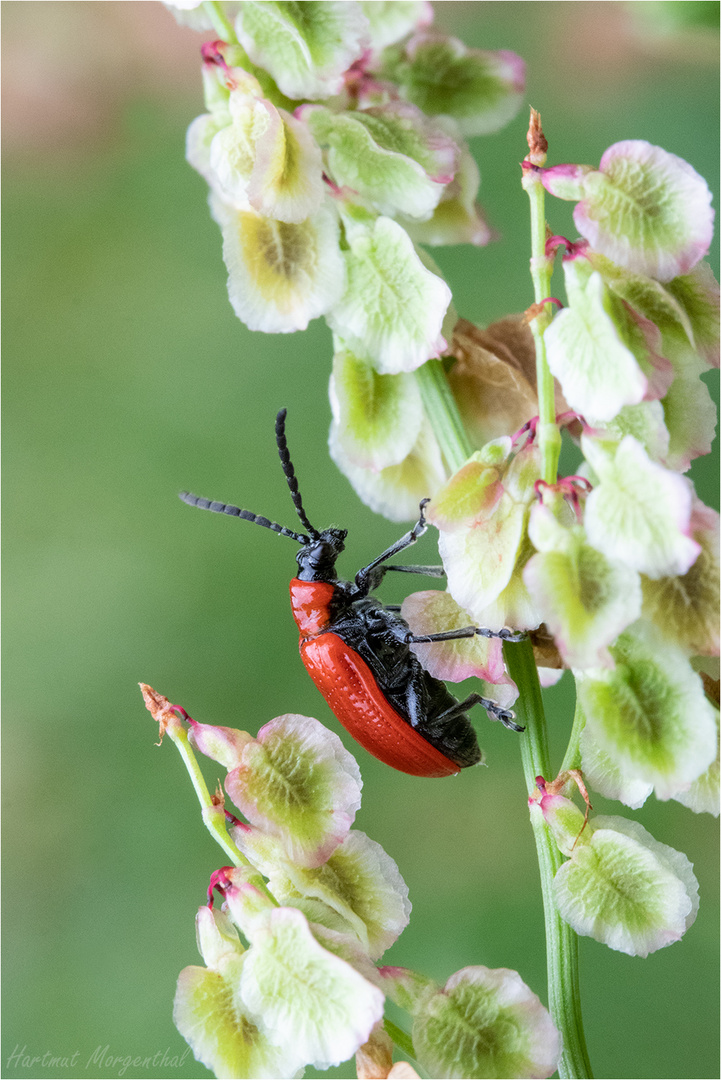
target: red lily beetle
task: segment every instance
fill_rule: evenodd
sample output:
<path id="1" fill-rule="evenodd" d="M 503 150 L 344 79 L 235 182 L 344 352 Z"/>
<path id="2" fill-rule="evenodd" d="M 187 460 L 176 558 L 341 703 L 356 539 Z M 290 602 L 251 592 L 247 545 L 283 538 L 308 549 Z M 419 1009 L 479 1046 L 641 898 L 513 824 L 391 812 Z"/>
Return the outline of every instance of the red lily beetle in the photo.
<path id="1" fill-rule="evenodd" d="M 291 610 L 300 633 L 300 654 L 306 669 L 341 724 L 373 756 L 401 772 L 416 776 L 435 777 L 451 775 L 482 760 L 476 734 L 465 712 L 480 703 L 492 718 L 517 731 L 524 730 L 514 722 L 513 713 L 475 692 L 460 703 L 441 681 L 427 673 L 410 648 L 411 644 L 451 640 L 479 635 L 514 641 L 524 636 L 505 629 L 497 632 L 475 626 L 417 637 L 393 607 L 385 606 L 371 594 L 389 570 L 440 577 L 444 572 L 442 567 L 394 565 L 387 561 L 417 541 L 427 529 L 424 513 L 427 498 L 420 505 L 419 520 L 412 529 L 357 573 L 353 582 L 338 579 L 334 565 L 343 549 L 348 530 L 331 527 L 319 532 L 310 523 L 304 509 L 285 437 L 285 408 L 276 416 L 276 442 L 297 515 L 307 532 L 298 533 L 244 509 L 183 492 L 179 497 L 190 505 L 254 522 L 296 541 L 300 546 L 296 559 L 300 570 L 290 583 Z"/>

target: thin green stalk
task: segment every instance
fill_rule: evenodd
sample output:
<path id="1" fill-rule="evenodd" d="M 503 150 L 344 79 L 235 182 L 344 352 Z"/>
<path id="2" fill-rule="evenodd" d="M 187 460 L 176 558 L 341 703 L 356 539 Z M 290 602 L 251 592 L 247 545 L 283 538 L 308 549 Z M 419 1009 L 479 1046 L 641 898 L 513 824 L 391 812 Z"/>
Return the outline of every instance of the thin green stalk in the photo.
<path id="1" fill-rule="evenodd" d="M 413 1043 L 411 1037 L 402 1029 L 386 1018 L 384 1018 L 383 1025 L 388 1035 L 406 1057 L 410 1057 L 416 1060 L 416 1055 Z"/>
<path id="2" fill-rule="evenodd" d="M 415 371 L 425 410 L 446 462 L 451 472 L 456 472 L 474 451 L 469 440 L 444 370 L 440 360 L 429 360 Z"/>
<path id="3" fill-rule="evenodd" d="M 532 821 L 540 872 L 546 931 L 549 1009 L 564 1044 L 558 1070 L 560 1077 L 579 1080 L 593 1076 L 586 1046 L 580 1001 L 577 936 L 570 926 L 562 920 L 556 908 L 553 896 L 553 879 L 563 860 L 547 825 L 542 820 Z M 526 730 L 519 736 L 524 775 L 529 796 L 535 788 L 537 775 L 547 779 L 555 775 L 551 769 L 547 743 L 546 724 L 538 675 L 530 639 L 518 643 L 505 643 L 504 653 L 509 673 L 519 690 L 519 697 L 515 707 L 517 718 Z"/>
<path id="4" fill-rule="evenodd" d="M 236 867 L 253 865 L 239 850 L 228 834 L 225 825 L 225 816 L 223 808 L 214 803 L 189 740 L 187 732 L 180 722 L 167 724 L 166 732 L 178 749 L 191 779 L 202 809 L 203 820 L 210 833 L 225 852 Z M 254 884 L 276 905 L 276 900 L 268 890 L 262 877 L 258 871 L 257 876 L 252 879 Z"/>
<path id="5" fill-rule="evenodd" d="M 222 4 L 216 0 L 204 0 L 203 7 L 213 24 L 215 30 L 221 39 L 229 44 L 238 44 L 238 40 L 232 25 L 225 12 Z"/>
<path id="6" fill-rule="evenodd" d="M 537 437 L 542 459 L 542 479 L 549 484 L 556 483 L 561 444 L 561 437 L 555 418 L 555 394 L 554 381 L 547 363 L 544 333 L 553 317 L 551 304 L 544 304 L 542 310 L 530 323 L 535 342 L 537 387 L 539 414 Z M 535 301 L 538 305 L 546 300 L 550 294 L 553 260 L 546 256 L 545 189 L 536 171 L 529 171 L 524 174 L 522 183 L 529 196 L 531 217 L 531 256 L 530 265 Z"/>

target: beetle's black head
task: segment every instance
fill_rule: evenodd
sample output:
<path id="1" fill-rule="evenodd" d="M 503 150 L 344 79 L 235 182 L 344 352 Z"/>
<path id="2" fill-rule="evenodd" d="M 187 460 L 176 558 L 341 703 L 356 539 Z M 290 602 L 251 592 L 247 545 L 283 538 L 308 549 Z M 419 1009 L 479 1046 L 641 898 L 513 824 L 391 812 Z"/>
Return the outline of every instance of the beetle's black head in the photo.
<path id="1" fill-rule="evenodd" d="M 336 580 L 335 562 L 345 546 L 344 542 L 347 535 L 347 529 L 328 528 L 302 546 L 295 556 L 299 567 L 298 578 L 305 581 L 332 581 Z"/>

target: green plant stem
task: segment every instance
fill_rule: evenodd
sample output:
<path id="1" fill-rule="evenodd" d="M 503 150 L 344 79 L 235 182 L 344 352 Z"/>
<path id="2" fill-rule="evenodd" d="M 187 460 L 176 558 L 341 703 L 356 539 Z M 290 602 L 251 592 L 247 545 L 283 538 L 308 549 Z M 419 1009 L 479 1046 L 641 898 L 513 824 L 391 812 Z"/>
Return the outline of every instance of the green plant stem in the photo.
<path id="1" fill-rule="evenodd" d="M 534 820 L 533 829 L 540 872 L 546 931 L 549 1009 L 564 1044 L 558 1070 L 561 1078 L 592 1078 L 592 1073 L 585 1041 L 580 1001 L 577 936 L 570 926 L 562 920 L 556 908 L 553 896 L 553 879 L 563 860 L 548 827 L 542 819 Z M 509 673 L 519 690 L 519 697 L 515 707 L 518 720 L 525 725 L 525 731 L 519 736 L 524 775 L 529 796 L 535 788 L 537 775 L 548 779 L 555 775 L 551 769 L 547 742 L 546 725 L 540 686 L 531 643 L 529 639 L 519 643 L 505 643 L 504 653 Z"/>
<path id="2" fill-rule="evenodd" d="M 554 381 L 547 363 L 544 333 L 552 318 L 552 305 L 546 303 L 542 310 L 529 324 L 535 341 L 537 390 L 539 407 L 539 419 L 537 437 L 542 459 L 542 479 L 549 484 L 556 483 L 561 444 L 561 439 L 555 416 L 555 394 Z M 545 190 L 537 173 L 531 171 L 524 174 L 523 185 L 529 196 L 531 217 L 531 256 L 530 265 L 535 301 L 538 305 L 550 296 L 553 260 L 546 256 Z"/>
<path id="3" fill-rule="evenodd" d="M 410 1057 L 416 1060 L 416 1055 L 413 1043 L 411 1037 L 402 1029 L 386 1018 L 384 1018 L 383 1025 L 388 1035 L 406 1057 Z"/>
<path id="4" fill-rule="evenodd" d="M 186 767 L 201 805 L 203 820 L 210 833 L 236 866 L 252 867 L 251 863 L 239 850 L 228 834 L 225 825 L 225 816 L 223 808 L 214 803 L 189 740 L 187 731 L 180 723 L 167 726 L 167 734 L 176 746 Z M 257 876 L 251 880 L 276 906 L 277 902 L 268 890 L 260 872 L 256 872 Z"/>
<path id="5" fill-rule="evenodd" d="M 593 1077 L 585 1042 L 580 1004 L 577 935 L 560 917 L 553 899 L 553 879 L 563 860 L 547 826 L 541 821 L 533 825 L 540 871 L 546 931 L 549 1008 L 564 1041 L 558 1076 L 580 1080 Z M 519 720 L 527 728 L 520 737 L 524 775 L 529 796 L 536 786 L 536 776 L 553 779 L 548 750 L 545 715 L 532 645 L 528 639 L 520 643 L 505 643 L 504 652 L 509 673 L 520 691 L 516 709 Z M 457 469 L 469 456 L 471 449 L 441 364 L 437 361 L 429 361 L 416 372 L 426 411 L 449 467 Z M 554 415 L 553 427 L 558 436 Z M 555 481 L 556 455 L 553 465 Z"/>
<path id="6" fill-rule="evenodd" d="M 467 435 L 441 361 L 437 360 L 429 360 L 415 372 L 425 410 L 446 462 L 451 472 L 456 472 L 474 451 Z"/>
<path id="7" fill-rule="evenodd" d="M 204 0 L 203 6 L 220 38 L 229 44 L 238 44 L 238 40 L 232 25 L 225 12 L 222 4 L 216 0 Z"/>
<path id="8" fill-rule="evenodd" d="M 578 945 L 576 933 L 560 918 L 553 897 L 553 879 L 563 860 L 549 829 L 542 819 L 532 822 L 540 872 L 546 932 L 549 1009 L 564 1043 L 558 1072 L 560 1077 L 581 1080 L 592 1077 L 583 1028 L 578 973 Z M 539 680 L 531 643 L 528 639 L 520 643 L 505 643 L 504 652 L 509 673 L 520 691 L 516 711 L 526 730 L 520 737 L 523 768 L 529 796 L 536 787 L 536 776 L 553 779 L 548 750 L 546 724 Z M 429 361 L 415 372 L 425 408 L 448 466 L 455 471 L 468 459 L 472 449 L 440 361 Z M 539 409 L 538 439 L 541 447 L 543 479 L 550 484 L 556 482 L 561 435 L 555 422 L 555 395 L 553 379 L 547 366 L 543 333 L 550 320 L 550 314 L 546 308 L 531 324 L 536 342 Z M 527 187 L 531 201 L 533 244 L 531 265 L 537 303 L 549 296 L 551 263 L 545 256 L 544 188 L 532 173 L 534 183 Z M 575 757 L 581 728 L 575 725 L 566 758 Z"/>
<path id="9" fill-rule="evenodd" d="M 564 1043 L 558 1071 L 562 1078 L 590 1078 L 592 1073 L 585 1041 L 580 1002 L 577 935 L 558 915 L 553 896 L 553 878 L 564 860 L 542 816 L 533 814 L 532 820 L 541 880 L 546 932 L 549 1008 Z M 536 304 L 544 306 L 530 322 L 535 344 L 539 418 L 537 440 L 541 453 L 541 478 L 548 484 L 556 484 L 561 444 L 560 432 L 555 420 L 555 386 L 547 361 L 544 334 L 552 318 L 552 307 L 546 301 L 550 295 L 553 260 L 546 255 L 545 191 L 538 172 L 533 168 L 524 172 L 522 185 L 529 195 L 531 224 L 531 252 L 530 267 Z M 535 788 L 537 775 L 551 781 L 555 775 L 550 763 L 542 696 L 531 641 L 516 644 L 506 643 L 504 653 L 509 673 L 520 691 L 515 711 L 527 730 L 520 736 L 523 768 L 529 796 Z M 575 768 L 581 727 L 575 723 L 564 761 L 564 768 Z"/>

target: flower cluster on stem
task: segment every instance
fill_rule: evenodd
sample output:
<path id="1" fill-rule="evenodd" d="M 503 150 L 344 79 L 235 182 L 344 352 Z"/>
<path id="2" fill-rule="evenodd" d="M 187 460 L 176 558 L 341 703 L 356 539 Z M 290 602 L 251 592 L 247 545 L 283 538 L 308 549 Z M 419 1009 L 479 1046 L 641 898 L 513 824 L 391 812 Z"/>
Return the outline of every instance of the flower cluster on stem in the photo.
<path id="1" fill-rule="evenodd" d="M 437 529 L 448 588 L 412 594 L 401 614 L 417 636 L 475 626 L 527 632 L 520 645 L 483 637 L 413 645 L 424 667 L 440 680 L 482 679 L 525 725 L 521 752 L 540 867 L 547 929 L 550 1016 L 516 973 L 465 967 L 441 987 L 412 971 L 375 965 L 408 920 L 407 893 L 397 868 L 379 846 L 351 827 L 361 796 L 358 769 L 337 740 L 308 717 L 281 716 L 252 735 L 198 725 L 168 704 L 152 706 L 187 759 L 209 826 L 234 863 L 212 877 L 224 906 L 200 909 L 197 938 L 207 967 L 185 969 L 179 984 L 175 1020 L 197 1055 L 220 1076 L 292 1075 L 310 1061 L 323 1067 L 359 1051 L 359 1075 L 391 1075 L 389 1037 L 435 1076 L 550 1076 L 591 1076 L 580 1015 L 576 934 L 639 957 L 679 940 L 695 919 L 699 893 L 689 860 L 628 818 L 589 816 L 589 789 L 636 809 L 650 796 L 678 800 L 696 812 L 719 813 L 718 694 L 719 516 L 698 499 L 687 471 L 711 446 L 717 417 L 702 375 L 719 361 L 719 288 L 706 260 L 714 226 L 708 186 L 688 162 L 640 139 L 616 142 L 593 164 L 547 164 L 549 146 L 533 110 L 521 180 L 530 203 L 532 304 L 481 329 L 456 316 L 448 286 L 423 245 L 487 242 L 491 234 L 475 201 L 481 176 L 464 139 L 498 129 L 520 107 L 524 63 L 512 53 L 478 51 L 433 30 L 427 3 L 291 3 L 257 0 L 223 4 L 176 0 L 179 16 L 220 36 L 202 46 L 206 112 L 190 125 L 186 156 L 209 184 L 211 212 L 222 230 L 230 300 L 238 317 L 253 330 L 285 334 L 323 316 L 333 332 L 330 454 L 365 504 L 393 520 L 414 519 L 420 499 L 430 497 L 427 518 Z M 562 769 L 550 766 L 540 688 L 572 671 L 578 700 Z M 211 799 L 193 762 L 192 745 L 227 768 L 226 790 L 245 818 L 222 826 L 223 797 Z M 557 236 L 547 223 L 546 195 L 573 202 L 576 237 Z M 382 1021 L 385 995 L 409 1010 L 413 1041 Z M 563 442 L 576 457 L 570 475 L 558 475 Z M 300 1002 L 300 964 L 314 988 Z M 564 300 L 551 279 L 560 254 Z M 585 815 L 571 799 L 575 784 L 587 803 Z"/>
<path id="2" fill-rule="evenodd" d="M 421 498 L 438 489 L 458 463 L 438 432 L 437 394 L 426 394 L 420 372 L 448 350 L 457 319 L 448 285 L 423 246 L 489 242 L 491 232 L 476 201 L 481 175 L 465 141 L 468 136 L 493 132 L 510 120 L 522 102 L 524 62 L 512 52 L 475 50 L 432 29 L 433 11 L 427 2 L 247 3 L 194 5 L 193 16 L 224 36 L 202 47 L 206 112 L 191 124 L 187 138 L 187 158 L 209 183 L 211 212 L 222 230 L 230 300 L 238 317 L 252 330 L 281 333 L 305 329 L 311 319 L 323 316 L 333 331 L 331 456 L 371 507 L 399 521 L 413 516 Z"/>
<path id="3" fill-rule="evenodd" d="M 198 723 L 147 685 L 140 684 L 148 709 L 183 755 L 212 833 L 234 862 L 212 873 L 207 902 L 195 917 L 198 946 L 205 966 L 187 966 L 179 976 L 174 1008 L 174 1021 L 198 1058 L 219 1077 L 294 1077 L 309 1063 L 323 1069 L 357 1055 L 358 1076 L 418 1077 L 409 1063 L 392 1064 L 393 1040 L 433 1076 L 551 1076 L 558 1060 L 559 1038 L 549 1014 L 516 972 L 468 966 L 450 977 L 444 987 L 409 969 L 379 967 L 376 963 L 408 924 L 411 905 L 399 869 L 379 844 L 352 827 L 360 802 L 361 779 L 357 764 L 338 738 L 313 718 L 286 714 L 265 724 L 254 738 L 246 732 Z M 198 750 L 226 769 L 225 788 L 245 821 L 227 809 L 222 791 L 210 797 L 193 752 Z M 410 1013 L 412 1038 L 383 1018 L 386 996 Z"/>

